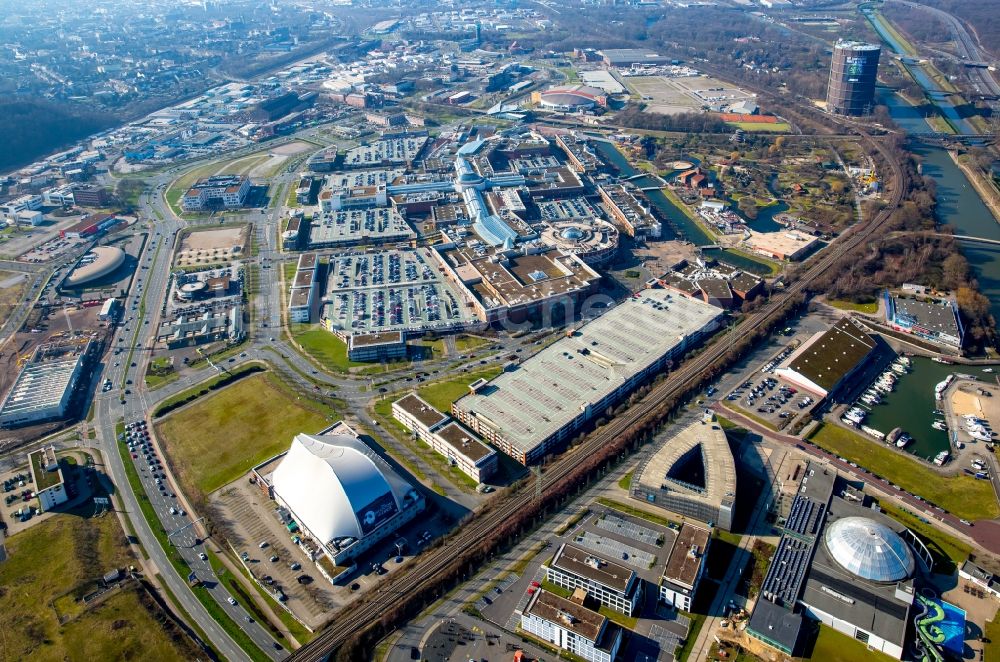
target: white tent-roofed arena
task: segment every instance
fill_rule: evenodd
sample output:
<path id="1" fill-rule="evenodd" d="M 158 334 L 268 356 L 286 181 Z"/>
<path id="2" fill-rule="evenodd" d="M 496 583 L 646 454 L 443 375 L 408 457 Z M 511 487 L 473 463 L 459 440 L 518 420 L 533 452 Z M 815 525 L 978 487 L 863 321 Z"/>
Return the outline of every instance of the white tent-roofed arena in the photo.
<path id="1" fill-rule="evenodd" d="M 275 497 L 289 509 L 295 519 L 320 544 L 333 546 L 336 555 L 383 527 L 389 530 L 372 537 L 380 539 L 412 517 L 410 510 L 422 510 L 422 498 L 412 486 L 392 471 L 390 467 L 359 439 L 345 434 L 318 435 L 299 434 L 295 437 L 289 450 L 271 477 Z M 398 521 L 394 526 L 382 527 L 391 520 Z M 409 516 L 401 518 L 395 516 L 405 511 Z"/>

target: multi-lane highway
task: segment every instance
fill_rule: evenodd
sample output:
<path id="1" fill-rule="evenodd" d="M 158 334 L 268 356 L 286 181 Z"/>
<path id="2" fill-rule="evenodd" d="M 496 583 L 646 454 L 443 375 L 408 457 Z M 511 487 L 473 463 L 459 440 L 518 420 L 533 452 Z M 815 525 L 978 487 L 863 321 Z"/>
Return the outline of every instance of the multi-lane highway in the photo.
<path id="1" fill-rule="evenodd" d="M 988 64 L 990 56 L 982 51 L 975 40 L 961 21 L 951 14 L 940 9 L 908 0 L 890 0 L 890 2 L 897 3 L 912 9 L 933 15 L 949 27 L 958 57 L 965 63 Z M 1000 97 L 1000 86 L 989 70 L 984 66 L 967 67 L 967 74 L 978 92 L 983 95 L 996 97 Z"/>
<path id="2" fill-rule="evenodd" d="M 124 461 L 134 462 L 141 475 L 144 489 L 164 530 L 172 534 L 170 540 L 184 560 L 207 586 L 209 595 L 255 643 L 273 659 L 282 659 L 287 653 L 278 646 L 264 627 L 254 621 L 243 608 L 230 602 L 231 596 L 206 561 L 200 558 L 202 547 L 195 544 L 197 533 L 190 515 L 169 495 L 177 492 L 166 475 L 160 479 L 167 487 L 160 492 L 144 454 L 133 459 L 129 453 L 122 457 L 122 442 L 117 439 L 116 426 L 119 421 L 130 423 L 144 420 L 149 410 L 149 398 L 143 387 L 143 378 L 155 337 L 158 316 L 166 295 L 174 240 L 183 223 L 174 217 L 159 195 L 158 182 L 153 185 L 154 190 L 143 194 L 142 204 L 148 213 L 157 207 L 163 220 L 154 224 L 124 305 L 123 319 L 133 319 L 118 326 L 111 342 L 112 351 L 101 377 L 109 379 L 114 388 L 95 395 L 95 420 L 110 475 L 119 491 L 125 510 L 129 512 L 139 539 L 172 592 L 187 612 L 203 629 L 213 645 L 230 660 L 251 659 L 214 619 L 188 586 L 187 579 L 175 572 L 152 530 L 158 524 L 145 521 L 139 506 L 140 495 L 134 493 L 127 478 Z"/>

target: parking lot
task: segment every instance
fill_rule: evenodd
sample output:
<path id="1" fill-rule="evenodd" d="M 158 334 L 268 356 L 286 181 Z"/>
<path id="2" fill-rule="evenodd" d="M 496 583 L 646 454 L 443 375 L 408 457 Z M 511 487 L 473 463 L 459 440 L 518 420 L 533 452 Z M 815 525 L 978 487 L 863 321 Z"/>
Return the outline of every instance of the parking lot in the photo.
<path id="1" fill-rule="evenodd" d="M 277 515 L 277 504 L 261 492 L 257 486 L 245 480 L 239 480 L 210 495 L 213 522 L 226 528 L 228 538 L 250 571 L 263 582 L 274 595 L 280 590 L 287 598 L 284 603 L 298 618 L 311 627 L 317 628 L 324 624 L 331 614 L 381 583 L 383 577 L 406 567 L 430 540 L 448 530 L 446 524 L 433 516 L 426 516 L 400 530 L 357 560 L 357 570 L 334 586 L 327 580 L 302 548 L 293 541 L 298 537 L 305 548 L 314 543 L 300 537 L 300 533 L 290 533 Z M 397 542 L 401 543 L 402 555 L 398 553 Z M 300 577 L 308 578 L 304 584 Z"/>
<path id="2" fill-rule="evenodd" d="M 291 535 L 274 513 L 276 504 L 268 499 L 253 485 L 241 480 L 224 488 L 210 497 L 213 507 L 213 519 L 230 529 L 230 540 L 240 555 L 246 554 L 245 565 L 274 593 L 283 592 L 287 598 L 285 603 L 293 613 L 310 627 L 317 628 L 325 621 L 325 612 L 336 608 L 341 602 L 335 594 L 335 588 L 319 572 L 313 563 L 292 541 Z"/>
<path id="3" fill-rule="evenodd" d="M 44 263 L 64 255 L 81 245 L 89 242 L 85 239 L 64 239 L 56 235 L 18 257 L 18 261 L 36 263 Z"/>
<path id="4" fill-rule="evenodd" d="M 749 373 L 746 379 L 726 395 L 727 406 L 742 409 L 771 424 L 779 430 L 786 427 L 801 414 L 808 414 L 815 402 L 813 397 L 799 392 L 796 388 L 781 382 L 774 374 L 774 370 L 798 345 L 798 341 L 794 341 L 766 360 L 757 373 Z"/>
<path id="5" fill-rule="evenodd" d="M 331 256 L 328 273 L 327 294 L 328 302 L 324 314 L 335 329 L 351 332 L 378 332 L 396 330 L 444 329 L 471 321 L 473 317 L 458 295 L 438 272 L 428 249 L 405 249 L 372 253 L 350 252 Z"/>

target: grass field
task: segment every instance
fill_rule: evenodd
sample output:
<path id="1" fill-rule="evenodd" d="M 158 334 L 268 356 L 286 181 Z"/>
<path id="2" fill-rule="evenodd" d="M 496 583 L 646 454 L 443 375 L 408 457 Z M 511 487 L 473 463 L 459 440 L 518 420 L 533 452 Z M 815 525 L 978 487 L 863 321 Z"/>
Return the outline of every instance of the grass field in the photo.
<path id="1" fill-rule="evenodd" d="M 300 432 L 315 433 L 328 426 L 334 413 L 317 403 L 307 403 L 285 390 L 273 374 L 263 373 L 245 378 L 214 393 L 204 396 L 189 406 L 170 415 L 156 426 L 176 474 L 187 490 L 193 488 L 203 494 L 207 494 L 234 480 L 260 462 L 288 448 L 293 436 Z"/>
<path id="2" fill-rule="evenodd" d="M 843 310 L 865 313 L 866 314 L 876 314 L 878 311 L 878 302 L 866 303 L 859 303 L 843 300 L 827 300 L 826 303 L 833 307 Z"/>
<path id="3" fill-rule="evenodd" d="M 755 122 L 728 122 L 725 124 L 750 132 L 786 133 L 791 130 L 790 124 L 782 122 L 773 123 Z"/>
<path id="4" fill-rule="evenodd" d="M 10 282 L 10 286 L 0 287 L 0 324 L 4 323 L 15 307 L 20 301 L 29 283 L 29 279 L 14 272 L 4 271 L 0 271 L 0 286 Z"/>
<path id="5" fill-rule="evenodd" d="M 984 659 L 989 660 L 996 660 L 1000 659 L 1000 613 L 998 613 L 991 622 L 986 623 L 985 632 L 984 634 L 988 642 L 984 647 Z"/>
<path id="6" fill-rule="evenodd" d="M 149 389 L 154 390 L 178 379 L 180 374 L 174 369 L 171 359 L 165 357 L 159 357 L 149 363 L 144 379 L 146 385 Z"/>
<path id="7" fill-rule="evenodd" d="M 451 379 L 444 380 L 425 386 L 417 390 L 418 395 L 438 410 L 444 412 L 450 412 L 452 402 L 468 392 L 468 385 L 480 378 L 490 380 L 503 370 L 498 366 L 490 366 L 482 369 L 466 373 Z"/>
<path id="8" fill-rule="evenodd" d="M 342 340 L 319 325 L 297 324 L 291 324 L 290 331 L 292 336 L 302 349 L 325 368 L 339 372 L 347 372 L 350 368 L 369 365 L 368 363 L 351 361 L 347 356 L 347 345 Z"/>
<path id="9" fill-rule="evenodd" d="M 150 599 L 133 589 L 117 593 L 90 610 L 65 593 L 98 578 L 112 568 L 122 568 L 134 562 L 123 543 L 123 535 L 117 519 L 112 515 L 96 518 L 83 517 L 76 514 L 60 514 L 6 540 L 9 558 L 0 567 L 0 632 L 0 658 L 8 660 L 121 660 L 125 659 L 182 660 L 202 657 L 196 646 L 183 636 L 174 641 L 158 621 L 162 616 Z M 70 620 L 62 625 L 52 604 L 54 599 Z"/>
<path id="10" fill-rule="evenodd" d="M 922 521 L 914 514 L 887 503 L 881 503 L 884 512 L 904 524 L 924 541 L 934 558 L 935 572 L 949 574 L 968 558 L 972 550 L 971 546 Z"/>
<path id="11" fill-rule="evenodd" d="M 835 454 L 854 462 L 906 490 L 925 498 L 959 517 L 971 520 L 995 518 L 1000 512 L 990 482 L 963 475 L 946 477 L 899 452 L 894 451 L 876 442 L 835 425 L 820 425 L 808 440 Z"/>
<path id="12" fill-rule="evenodd" d="M 466 352 L 483 346 L 489 344 L 489 340 L 479 337 L 462 334 L 455 337 L 455 347 L 460 352 Z"/>

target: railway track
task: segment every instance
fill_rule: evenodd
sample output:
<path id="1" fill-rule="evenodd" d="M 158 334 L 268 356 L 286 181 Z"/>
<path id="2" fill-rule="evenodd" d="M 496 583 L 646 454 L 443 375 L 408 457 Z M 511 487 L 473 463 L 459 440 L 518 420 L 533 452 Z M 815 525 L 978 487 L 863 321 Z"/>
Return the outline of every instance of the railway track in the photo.
<path id="1" fill-rule="evenodd" d="M 359 605 L 353 605 L 336 619 L 311 642 L 293 653 L 291 659 L 305 661 L 322 661 L 353 635 L 377 621 L 387 610 L 406 596 L 428 587 L 441 572 L 510 517 L 524 510 L 535 498 L 534 481 L 530 481 L 518 490 L 502 498 L 493 509 L 473 519 L 442 545 L 420 557 L 410 570 L 391 579 L 371 598 Z M 553 484 L 573 473 L 582 458 L 588 458 L 632 425 L 646 422 L 664 399 L 684 392 L 701 372 L 721 359 L 729 350 L 728 344 L 715 340 L 704 352 L 684 364 L 637 403 L 596 432 L 588 436 L 578 449 L 561 461 L 554 463 L 544 475 L 546 484 Z M 900 167 L 879 143 L 864 135 L 864 140 L 881 152 L 892 169 L 893 197 L 885 208 L 863 227 L 854 226 L 841 236 L 830 250 L 820 254 L 814 264 L 783 292 L 773 298 L 760 310 L 747 316 L 737 327 L 743 334 L 750 333 L 772 321 L 787 303 L 808 290 L 809 286 L 847 252 L 869 239 L 885 224 L 893 210 L 900 204 L 903 192 L 903 175 Z"/>

